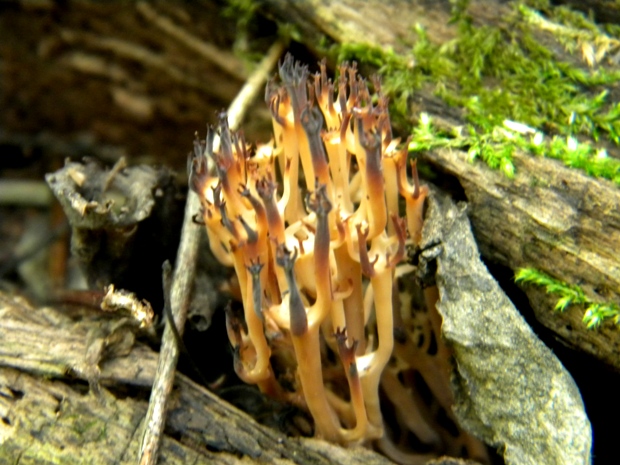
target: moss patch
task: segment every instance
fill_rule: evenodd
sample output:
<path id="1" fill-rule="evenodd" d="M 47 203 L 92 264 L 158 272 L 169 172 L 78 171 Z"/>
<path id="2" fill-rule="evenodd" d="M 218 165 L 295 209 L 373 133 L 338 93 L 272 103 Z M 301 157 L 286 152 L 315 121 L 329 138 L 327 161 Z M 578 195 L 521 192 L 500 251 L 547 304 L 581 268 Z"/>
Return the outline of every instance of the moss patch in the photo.
<path id="1" fill-rule="evenodd" d="M 447 139 L 457 139 L 449 144 L 466 148 L 471 158 L 481 158 L 493 168 L 500 169 L 508 176 L 514 175 L 512 152 L 517 149 L 559 159 L 569 166 L 586 170 L 588 174 L 609 179 L 620 185 L 620 161 L 607 156 L 607 152 L 587 142 L 576 142 L 585 137 L 598 141 L 604 139 L 617 146 L 620 142 L 620 104 L 613 100 L 610 92 L 619 86 L 620 70 L 606 66 L 609 56 L 620 48 L 620 41 L 585 16 L 564 7 L 554 8 L 544 1 L 513 4 L 511 15 L 499 26 L 475 26 L 462 5 L 455 9 L 454 19 L 458 26 L 457 38 L 443 44 L 432 44 L 422 27 L 416 26 L 417 39 L 409 54 L 402 55 L 389 50 L 357 44 L 336 44 L 328 51 L 337 61 L 352 60 L 376 67 L 382 77 L 384 90 L 392 99 L 392 113 L 395 119 L 408 119 L 410 98 L 424 86 L 450 105 L 462 109 L 466 125 L 457 133 L 440 134 L 441 140 L 432 141 L 431 135 L 436 133 L 414 129 L 412 151 L 448 144 Z M 561 61 L 550 45 L 558 46 L 568 59 Z M 548 47 L 540 43 L 541 34 L 549 39 Z M 514 131 L 514 127 L 521 127 L 524 132 Z M 416 139 L 421 132 L 426 140 Z"/>
<path id="2" fill-rule="evenodd" d="M 583 321 L 589 329 L 598 327 L 605 322 L 610 320 L 620 327 L 620 308 L 616 303 L 610 302 L 596 302 L 590 299 L 579 286 L 564 283 L 540 271 L 533 268 L 523 268 L 518 270 L 515 276 L 515 281 L 522 283 L 532 284 L 545 287 L 547 293 L 556 295 L 559 297 L 554 310 L 563 311 L 571 305 L 582 305 L 585 309 Z"/>

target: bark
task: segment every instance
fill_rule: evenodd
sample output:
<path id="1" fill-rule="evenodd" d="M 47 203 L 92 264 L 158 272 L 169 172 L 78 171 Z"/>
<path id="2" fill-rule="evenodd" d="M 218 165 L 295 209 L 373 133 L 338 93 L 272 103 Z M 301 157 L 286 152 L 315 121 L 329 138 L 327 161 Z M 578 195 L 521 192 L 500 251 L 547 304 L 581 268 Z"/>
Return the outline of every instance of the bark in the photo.
<path id="1" fill-rule="evenodd" d="M 152 384 L 158 355 L 142 344 L 132 344 L 135 329 L 124 319 L 86 315 L 77 322 L 54 308 L 35 309 L 23 300 L 0 293 L 0 387 L 0 455 L 4 463 L 37 464 L 136 464 L 148 402 L 148 389 Z M 165 437 L 162 445 L 160 463 L 181 464 L 235 464 L 239 463 L 322 464 L 366 463 L 379 465 L 392 463 L 370 450 L 359 448 L 345 449 L 314 439 L 296 439 L 262 425 L 182 375 L 177 375 L 173 405 L 168 414 Z"/>
<path id="2" fill-rule="evenodd" d="M 326 35 L 337 43 L 363 43 L 392 48 L 401 52 L 408 50 L 415 40 L 414 27 L 418 23 L 427 30 L 429 39 L 440 44 L 454 37 L 456 29 L 449 24 L 452 13 L 450 2 L 436 2 L 420 0 L 392 0 L 386 3 L 379 0 L 339 0 L 335 1 L 315 0 L 265 0 L 264 12 L 278 21 L 295 24 L 299 29 L 305 44 L 314 49 Z M 510 10 L 502 2 L 490 0 L 470 1 L 469 10 L 474 18 L 483 23 L 497 22 Z"/>
<path id="3" fill-rule="evenodd" d="M 362 1 L 358 0 L 340 0 L 336 1 L 312 0 L 297 1 L 293 0 L 266 0 L 264 12 L 280 22 L 293 24 L 300 29 L 305 44 L 312 48 L 318 45 L 321 38 L 326 35 L 338 43 L 367 43 L 379 45 L 392 46 L 397 50 L 404 51 L 411 42 L 413 25 L 419 23 L 429 30 L 430 35 L 439 40 L 445 40 L 454 34 L 446 25 L 450 16 L 450 5 L 446 2 L 433 2 L 398 0 L 383 2 L 379 0 Z"/>

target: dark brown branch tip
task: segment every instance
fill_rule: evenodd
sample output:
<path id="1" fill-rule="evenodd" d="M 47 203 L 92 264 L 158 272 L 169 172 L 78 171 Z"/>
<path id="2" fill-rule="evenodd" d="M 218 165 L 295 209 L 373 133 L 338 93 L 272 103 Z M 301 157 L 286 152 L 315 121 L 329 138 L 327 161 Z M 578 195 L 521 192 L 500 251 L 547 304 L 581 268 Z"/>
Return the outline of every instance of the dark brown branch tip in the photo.
<path id="1" fill-rule="evenodd" d="M 346 327 L 341 328 L 339 327 L 335 330 L 334 336 L 336 339 L 338 344 L 345 343 L 347 338 L 346 331 Z"/>
<path id="2" fill-rule="evenodd" d="M 280 77 L 285 84 L 290 83 L 298 83 L 307 79 L 308 74 L 308 70 L 307 66 L 301 64 L 300 62 L 296 61 L 290 53 L 287 53 L 279 67 L 279 71 Z"/>
<path id="3" fill-rule="evenodd" d="M 241 350 L 240 346 L 234 346 L 233 349 L 233 364 L 234 370 L 238 377 L 239 376 L 242 380 L 246 373 L 245 372 L 245 368 L 241 359 L 240 348 Z"/>
<path id="4" fill-rule="evenodd" d="M 321 86 L 323 87 L 328 84 L 331 80 L 327 78 L 327 62 L 325 58 L 323 58 L 319 63 L 320 73 L 316 74 L 321 77 L 320 78 Z"/>
<path id="5" fill-rule="evenodd" d="M 225 312 L 226 322 L 227 331 L 234 336 L 232 342 L 233 346 L 239 347 L 242 341 L 241 331 L 244 330 L 247 332 L 247 328 L 244 328 L 244 323 L 234 312 L 230 303 L 228 303 L 225 308 Z"/>
<path id="6" fill-rule="evenodd" d="M 269 102 L 269 108 L 272 118 L 281 126 L 285 126 L 285 120 L 281 117 L 279 113 L 279 109 L 281 102 L 281 95 L 277 94 L 273 96 Z"/>
<path id="7" fill-rule="evenodd" d="M 366 245 L 366 241 L 368 236 L 368 229 L 366 226 L 365 229 L 362 223 L 359 223 L 355 225 L 358 236 L 359 241 L 360 239 L 360 243 L 363 239 L 364 245 Z"/>
<path id="8" fill-rule="evenodd" d="M 209 177 L 206 160 L 203 154 L 203 144 L 196 139 L 194 142 L 194 151 L 188 155 L 187 166 L 187 170 L 190 188 L 199 195 L 201 195 L 205 184 Z"/>
<path id="9" fill-rule="evenodd" d="M 229 231 L 236 240 L 239 240 L 238 233 L 237 229 L 234 227 L 233 223 L 228 216 L 225 206 L 226 202 L 222 200 L 220 208 L 221 224 Z"/>
<path id="10" fill-rule="evenodd" d="M 381 84 L 382 84 L 380 76 L 378 74 L 374 74 L 370 76 L 370 79 L 373 85 L 375 93 L 380 95 L 378 96 L 380 97 L 382 96 L 381 91 Z"/>
<path id="11" fill-rule="evenodd" d="M 254 311 L 259 320 L 264 323 L 264 317 L 261 306 L 262 302 L 262 298 L 261 283 L 260 275 L 263 265 L 258 258 L 256 261 L 250 260 L 250 265 L 246 267 L 250 273 L 252 278 L 252 296 Z"/>
<path id="12" fill-rule="evenodd" d="M 272 100 L 279 91 L 279 87 L 276 82 L 277 75 L 275 73 L 267 82 L 265 86 L 265 92 L 264 97 L 265 103 L 271 104 Z"/>
<path id="13" fill-rule="evenodd" d="M 291 271 L 298 256 L 298 250 L 296 247 L 293 252 L 289 251 L 284 244 L 277 245 L 276 254 L 276 263 L 287 271 Z"/>
<path id="14" fill-rule="evenodd" d="M 279 69 L 280 77 L 288 93 L 296 120 L 299 118 L 301 112 L 308 102 L 307 92 L 308 68 L 300 63 L 295 61 L 291 55 L 287 53 Z"/>
<path id="15" fill-rule="evenodd" d="M 211 188 L 213 193 L 214 204 L 218 209 L 221 203 L 221 194 L 222 186 L 220 181 L 216 185 Z"/>
<path id="16" fill-rule="evenodd" d="M 244 184 L 240 184 L 238 192 L 241 196 L 248 199 L 251 205 L 255 211 L 259 219 L 264 217 L 265 211 L 262 203 L 256 198 L 252 195 L 250 190 Z"/>
<path id="17" fill-rule="evenodd" d="M 338 328 L 334 334 L 337 342 L 339 354 L 344 365 L 350 365 L 355 363 L 355 354 L 359 342 L 354 340 L 350 346 L 347 343 L 346 327 L 342 329 Z"/>
<path id="18" fill-rule="evenodd" d="M 360 143 L 364 149 L 368 152 L 372 152 L 377 151 L 380 146 L 381 141 L 380 140 L 379 134 L 374 131 L 370 132 L 364 131 L 363 118 L 365 117 L 362 115 L 356 115 L 357 121 L 357 130 L 359 134 Z"/>
<path id="19" fill-rule="evenodd" d="M 205 152 L 209 157 L 214 158 L 213 150 L 215 134 L 216 134 L 215 128 L 211 125 L 207 125 L 207 133 L 205 139 Z"/>
<path id="20" fill-rule="evenodd" d="M 307 332 L 308 324 L 306 311 L 298 288 L 296 282 L 294 272 L 294 264 L 297 257 L 297 247 L 292 254 L 284 245 L 279 245 L 276 250 L 276 261 L 278 265 L 283 267 L 285 272 L 289 294 L 289 308 L 290 328 L 292 336 L 301 336 Z"/>
<path id="21" fill-rule="evenodd" d="M 303 240 L 300 238 L 296 237 L 296 238 L 298 242 L 298 246 L 301 254 L 304 255 L 305 253 L 304 245 L 303 244 Z"/>
<path id="22" fill-rule="evenodd" d="M 319 134 L 323 126 L 323 116 L 320 110 L 316 106 L 312 106 L 309 104 L 302 109 L 300 117 L 300 122 L 304 130 L 309 136 L 312 134 Z"/>
<path id="23" fill-rule="evenodd" d="M 261 270 L 263 269 L 264 265 L 265 264 L 261 263 L 259 259 L 254 260 L 250 260 L 250 265 L 245 266 L 247 269 L 253 277 L 260 274 Z"/>
<path id="24" fill-rule="evenodd" d="M 239 186 L 237 192 L 238 192 L 240 196 L 247 198 L 251 197 L 251 195 L 250 191 L 245 184 L 239 184 Z"/>
<path id="25" fill-rule="evenodd" d="M 327 195 L 327 189 L 325 184 L 319 184 L 318 179 L 314 181 L 316 187 L 314 193 L 308 193 L 306 197 L 306 201 L 309 209 L 317 214 L 317 216 L 326 216 L 332 209 L 332 205 Z"/>
<path id="26" fill-rule="evenodd" d="M 271 178 L 264 177 L 256 182 L 256 188 L 259 195 L 263 201 L 269 201 L 272 199 L 276 189 L 276 184 Z"/>
<path id="27" fill-rule="evenodd" d="M 233 141 L 236 151 L 238 155 L 242 161 L 250 159 L 250 154 L 247 147 L 244 134 L 242 130 L 238 130 L 237 132 L 233 134 Z"/>
<path id="28" fill-rule="evenodd" d="M 315 92 L 314 86 L 308 81 L 307 84 L 308 106 L 312 108 L 314 105 L 316 97 Z"/>
<path id="29" fill-rule="evenodd" d="M 341 124 L 340 130 L 340 134 L 341 144 L 344 140 L 345 142 L 346 134 L 346 133 L 349 128 L 352 115 L 350 112 L 346 112 L 348 113 L 343 113 L 343 118 Z"/>

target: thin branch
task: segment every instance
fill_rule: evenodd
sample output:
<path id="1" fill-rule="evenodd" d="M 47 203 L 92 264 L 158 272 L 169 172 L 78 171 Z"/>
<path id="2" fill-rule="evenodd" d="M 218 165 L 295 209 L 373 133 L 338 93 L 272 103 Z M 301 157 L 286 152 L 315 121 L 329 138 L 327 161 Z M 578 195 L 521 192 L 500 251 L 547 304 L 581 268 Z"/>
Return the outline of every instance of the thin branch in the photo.
<path id="1" fill-rule="evenodd" d="M 167 402 L 172 388 L 179 352 L 171 325 L 166 324 L 163 336 L 158 366 L 145 423 L 145 430 L 140 451 L 139 465 L 154 465 L 157 461 L 158 452 L 164 427 Z M 176 327 L 181 335 L 185 324 L 196 267 L 200 230 L 193 222 L 193 216 L 200 206 L 198 197 L 190 190 L 188 194 L 182 231 L 170 295 L 170 303 Z M 237 128 L 251 103 L 262 90 L 271 70 L 277 62 L 284 49 L 284 44 L 275 43 L 229 107 L 228 116 L 231 129 Z"/>
<path id="2" fill-rule="evenodd" d="M 50 189 L 44 181 L 20 180 L 4 179 L 0 181 L 0 205 L 5 206 L 7 205 L 25 207 L 49 207 L 52 203 L 54 199 L 53 195 Z"/>

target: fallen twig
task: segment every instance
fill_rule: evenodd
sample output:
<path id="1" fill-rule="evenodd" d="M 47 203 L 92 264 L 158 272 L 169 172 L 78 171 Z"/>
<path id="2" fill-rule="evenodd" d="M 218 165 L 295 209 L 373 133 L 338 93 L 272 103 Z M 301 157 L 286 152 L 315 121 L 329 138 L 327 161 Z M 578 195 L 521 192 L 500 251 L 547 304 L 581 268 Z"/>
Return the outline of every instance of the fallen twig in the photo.
<path id="1" fill-rule="evenodd" d="M 7 205 L 25 207 L 49 207 L 53 201 L 53 196 L 49 188 L 44 181 L 16 180 L 5 179 L 0 181 L 0 205 Z"/>

